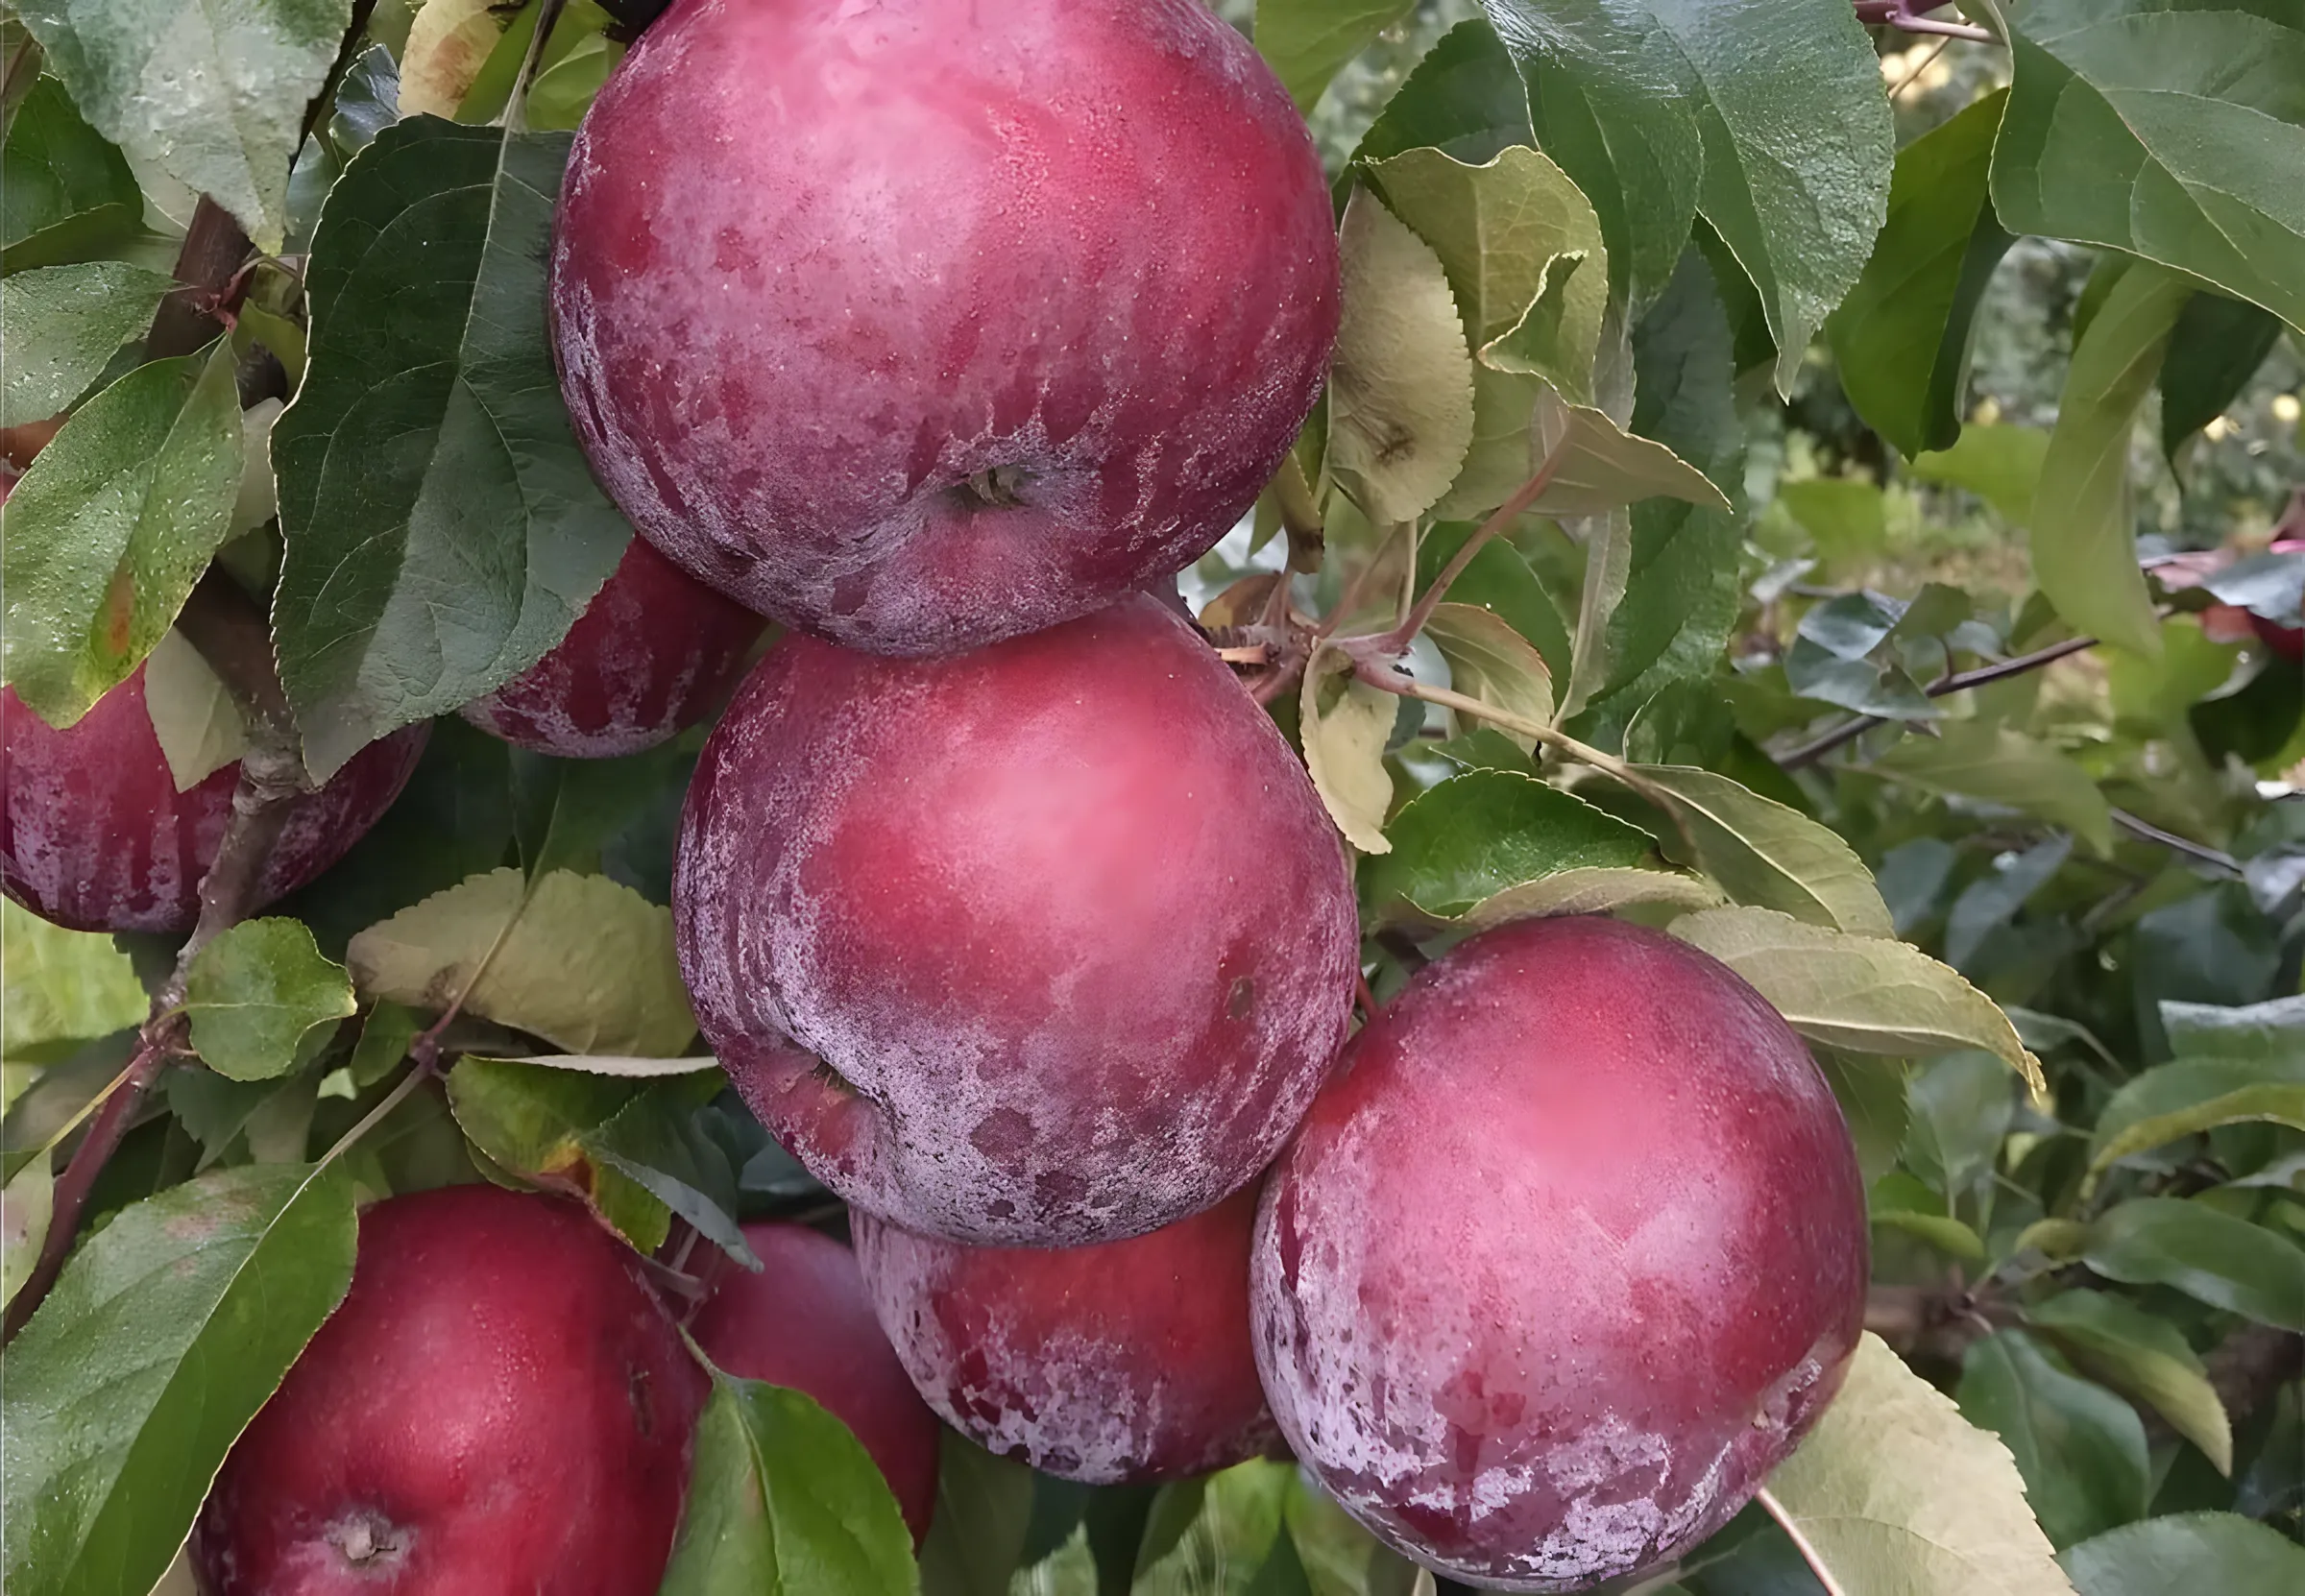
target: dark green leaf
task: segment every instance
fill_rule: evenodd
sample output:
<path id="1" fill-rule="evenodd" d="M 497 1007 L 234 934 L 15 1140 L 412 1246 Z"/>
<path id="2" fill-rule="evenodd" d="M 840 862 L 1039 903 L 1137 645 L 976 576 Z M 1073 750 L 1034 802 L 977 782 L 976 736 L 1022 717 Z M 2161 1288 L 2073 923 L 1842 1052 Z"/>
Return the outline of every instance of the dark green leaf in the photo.
<path id="1" fill-rule="evenodd" d="M 664 1596 L 812 1596 L 815 1593 L 900 1596 L 915 1588 L 910 1536 L 889 1488 L 864 1448 L 844 1425 L 802 1392 L 716 1373 L 711 1396 L 697 1424 L 692 1476 L 682 1521 L 661 1588 Z"/>
<path id="2" fill-rule="evenodd" d="M 1991 171 L 1994 203 L 2011 230 L 2101 245 L 2176 268 L 2305 326 L 2305 208 L 2299 206 L 2296 174 L 2305 160 L 2305 107 L 2294 86 L 2305 80 L 2305 22 L 2291 6 L 2166 9 L 2155 0 L 2033 0 L 2008 7 L 2015 83 Z"/>
<path id="3" fill-rule="evenodd" d="M 1021 1568 L 1031 1568 L 1063 1547 L 1080 1528 L 1095 1490 L 1093 1487 L 1035 1472 L 1032 1482 L 1031 1516 L 1019 1560 Z"/>
<path id="4" fill-rule="evenodd" d="M 2125 1283 L 2166 1285 L 2220 1308 L 2293 1331 L 2305 1330 L 2305 1250 L 2278 1234 L 2197 1202 L 2161 1197 L 2124 1201 L 2090 1225 L 2082 1260 L 2099 1274 Z"/>
<path id="5" fill-rule="evenodd" d="M 1379 160 L 1414 148 L 1431 147 L 1468 164 L 1485 163 L 1509 145 L 1534 143 L 1527 88 L 1491 24 L 1478 16 L 1458 24 L 1432 46 L 1384 106 L 1354 152 L 1352 162 Z"/>
<path id="6" fill-rule="evenodd" d="M 2163 451 L 2173 459 L 2180 446 L 2233 403 L 2269 355 L 2281 331 L 2280 318 L 2254 304 L 2211 292 L 2196 292 L 2180 312 L 2159 377 Z"/>
<path id="7" fill-rule="evenodd" d="M 1447 591 L 1449 602 L 1476 605 L 1499 616 L 1537 649 L 1556 677 L 1566 674 L 1570 662 L 1569 638 L 1561 615 L 1526 560 L 1503 539 L 1492 539 L 1475 554 Z M 1424 535 L 1418 546 L 1418 588 L 1426 589 L 1476 530 L 1475 522 L 1439 522 Z"/>
<path id="8" fill-rule="evenodd" d="M 1018 1566 L 1031 1512 L 1033 1475 L 1030 1467 L 994 1456 L 948 1428 L 941 1431 L 942 1455 L 936 1510 L 920 1557 L 921 1596 L 1008 1596 L 1011 1575 Z"/>
<path id="9" fill-rule="evenodd" d="M 304 385 L 272 435 L 286 554 L 273 612 L 282 680 L 303 721 L 307 761 L 324 777 L 368 741 L 398 726 L 451 710 L 505 683 L 554 646 L 621 556 L 630 529 L 595 487 L 568 425 L 545 336 L 544 255 L 568 134 L 515 135 L 417 116 L 385 129 L 352 161 L 330 197 L 306 273 L 314 326 Z"/>
<path id="10" fill-rule="evenodd" d="M 84 1244 L 9 1352 L 4 1415 L 7 1586 L 14 1596 L 147 1596 L 174 1557 L 226 1452 L 351 1284 L 356 1227 L 352 1185 L 339 1169 L 274 1166 L 218 1170 L 128 1208 Z"/>
<path id="11" fill-rule="evenodd" d="M 2149 1469 L 2143 1425 L 2134 1410 L 2117 1395 L 2062 1368 L 2025 1330 L 2003 1330 L 1973 1345 L 1965 1356 L 1957 1398 L 1966 1418 L 2000 1435 L 2014 1455 L 2034 1512 L 2053 1544 L 2063 1547 L 2144 1515 L 2148 1498 Z"/>
<path id="12" fill-rule="evenodd" d="M 1527 84 L 1535 140 L 1568 173 L 1597 212 L 1609 255 L 1611 296 L 1638 309 L 1662 291 L 1678 264 L 1695 211 L 1705 165 L 1705 140 L 1684 99 L 1688 69 L 1642 5 L 1618 6 L 1607 0 L 1485 0 L 1484 9 Z"/>
<path id="13" fill-rule="evenodd" d="M 1660 497 L 1633 505 L 1625 590 L 1608 621 L 1609 678 L 1593 706 L 1606 717 L 1622 717 L 1672 683 L 1710 676 L 1717 665 L 1741 604 L 1736 564 L 1742 527 L 1744 434 L 1734 401 L 1733 335 L 1703 256 L 1688 251 L 1662 295 L 1635 329 L 1632 342 L 1638 387 L 1630 429 L 1670 447 L 1724 490 L 1731 509 Z"/>
<path id="14" fill-rule="evenodd" d="M 188 974 L 185 1004 L 193 1047 L 211 1069 L 236 1081 L 265 1079 L 286 1073 L 297 1061 L 310 1032 L 355 1013 L 357 1007 L 346 971 L 321 955 L 308 929 L 294 919 L 269 918 L 239 922 L 215 937 L 196 955 Z"/>
<path id="15" fill-rule="evenodd" d="M 1988 279 L 2013 239 L 2000 225 L 1988 202 L 1986 175 L 2006 95 L 1998 92 L 1977 102 L 1898 153 L 1888 203 L 1887 221 L 1855 287 L 1827 323 L 1844 391 L 1868 424 L 1907 456 L 1952 447 L 1961 432 L 1960 412 L 1975 315 Z"/>
<path id="16" fill-rule="evenodd" d="M 177 284 L 170 277 L 122 262 L 101 261 L 17 273 L 0 280 L 0 344 L 9 353 L 0 393 L 0 428 L 43 420 L 63 411 L 95 380 L 124 343 L 139 335 L 150 323 L 162 296 Z"/>
<path id="17" fill-rule="evenodd" d="M 349 27 L 352 0 L 193 0 L 189 6 L 88 6 L 69 0 L 20 0 L 16 8 L 84 113 L 99 132 L 230 210 L 259 247 L 277 251 L 283 243 L 290 161 L 299 143 L 305 107 L 321 89 Z"/>
<path id="18" fill-rule="evenodd" d="M 1292 1535 L 1284 1523 L 1274 1537 L 1272 1546 L 1248 1587 L 1247 1596 L 1312 1596 L 1312 1586 Z"/>
<path id="19" fill-rule="evenodd" d="M 1402 807 L 1388 829 L 1394 851 L 1363 861 L 1361 886 L 1365 902 L 1378 913 L 1407 904 L 1433 915 L 1455 915 L 1506 887 L 1575 867 L 1638 865 L 1652 846 L 1647 834 L 1571 795 L 1534 778 L 1498 770 L 1473 770 L 1446 779 Z"/>
<path id="20" fill-rule="evenodd" d="M 761 1266 L 737 1224 L 737 1179 L 723 1150 L 700 1128 L 696 1105 L 679 1086 L 646 1091 L 581 1140 L 585 1152 L 651 1195 L 741 1265 L 756 1271 Z M 705 1078 L 716 1089 L 719 1078 L 716 1070 Z"/>
<path id="21" fill-rule="evenodd" d="M 2171 1048 L 2178 1056 L 2204 1055 L 2277 1062 L 2305 1060 L 2305 994 L 2232 1007 L 2168 1000 L 2160 1004 L 2159 1012 Z"/>
<path id="22" fill-rule="evenodd" d="M 381 43 L 372 43 L 352 60 L 336 88 L 328 136 L 347 157 L 373 142 L 377 133 L 400 119 L 400 71 L 391 50 Z"/>
<path id="23" fill-rule="evenodd" d="M 2195 1512 L 2155 1517 L 2116 1529 L 2066 1549 L 2059 1557 L 2079 1596 L 2168 1596 L 2184 1590 L 2218 1596 L 2292 1596 L 2305 1584 L 2305 1550 L 2272 1528 L 2232 1512 Z"/>
<path id="24" fill-rule="evenodd" d="M 601 873 L 601 849 L 668 786 L 677 786 L 685 777 L 688 759 L 675 745 L 666 745 L 635 755 L 607 759 L 559 760 L 520 750 L 512 751 L 511 767 L 520 843 L 524 867 L 533 880 L 561 869 L 581 874 Z"/>
<path id="25" fill-rule="evenodd" d="M 135 232 L 141 226 L 145 201 L 125 157 L 84 120 L 61 81 L 43 76 L 34 83 L 9 122 L 4 146 L 0 146 L 0 271 L 9 272 L 95 257 Z"/>
<path id="26" fill-rule="evenodd" d="M 5 675 L 25 702 L 54 724 L 69 724 L 131 673 L 164 634 L 230 528 L 242 473 L 243 432 L 230 344 L 220 340 L 211 352 L 146 363 L 104 389 L 74 414 L 20 478 L 0 514 L 7 532 L 0 552 L 0 586 L 6 592 Z"/>
<path id="27" fill-rule="evenodd" d="M 1643 305 L 1665 283 L 1683 250 L 1692 202 L 1730 248 L 1757 288 L 1780 352 L 1777 381 L 1786 392 L 1811 334 L 1857 278 L 1884 216 L 1893 148 L 1891 124 L 1871 42 L 1850 9 L 1836 0 L 1583 0 L 1570 4 L 1490 0 L 1489 12 L 1528 77 L 1539 141 L 1580 182 L 1601 215 L 1616 289 L 1634 306 Z"/>

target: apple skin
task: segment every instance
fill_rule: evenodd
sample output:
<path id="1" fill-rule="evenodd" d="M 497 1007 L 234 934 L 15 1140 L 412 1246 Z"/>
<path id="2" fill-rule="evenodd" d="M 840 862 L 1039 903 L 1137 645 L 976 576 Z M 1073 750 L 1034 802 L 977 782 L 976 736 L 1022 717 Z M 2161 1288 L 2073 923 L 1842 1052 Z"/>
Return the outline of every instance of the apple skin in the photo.
<path id="1" fill-rule="evenodd" d="M 655 1596 L 668 1559 L 687 1482 L 691 1438 L 709 1382 L 641 1275 L 638 1258 L 583 1209 L 557 1198 L 467 1184 L 394 1197 L 363 1212 L 352 1288 L 235 1445 L 207 1498 L 191 1545 L 196 1568 L 212 1596 Z"/>
<path id="2" fill-rule="evenodd" d="M 705 718 L 740 674 L 748 652 L 766 625 L 763 617 L 683 573 L 645 541 L 635 537 L 610 577 L 559 644 L 522 676 L 459 712 L 466 721 L 516 746 L 559 758 L 604 758 L 633 754 L 656 745 Z"/>
<path id="3" fill-rule="evenodd" d="M 1338 262 L 1327 181 L 1290 97 L 1244 38 L 1191 0 L 683 0 L 643 36 L 587 113 L 568 165 L 551 260 L 550 303 L 564 395 L 597 478 L 642 532 L 691 572 L 779 620 L 868 651 L 915 655 L 954 651 L 1068 620 L 1200 556 L 1231 526 L 1276 469 L 1321 386 L 1339 314 Z"/>
<path id="4" fill-rule="evenodd" d="M 228 764 L 183 792 L 177 791 L 146 707 L 142 665 L 67 729 L 53 729 L 9 689 L 0 692 L 0 786 L 5 786 L 5 810 L 0 815 L 0 886 L 9 898 L 55 924 L 78 931 L 184 933 L 199 917 L 198 885 L 213 861 L 230 818 L 240 765 Z M 346 853 L 387 810 L 414 770 L 430 731 L 420 722 L 368 745 L 316 792 L 299 801 L 269 856 L 255 899 L 259 908 L 310 881 Z"/>
<path id="5" fill-rule="evenodd" d="M 1143 1233 L 1211 1205 L 1255 1177 L 1301 1117 L 1344 1037 L 1358 958 L 1358 924 L 1342 850 L 1307 777 L 1273 724 L 1190 626 L 1140 592 L 1088 617 L 966 654 L 923 662 L 861 655 L 794 633 L 768 651 L 714 731 L 688 793 L 673 888 L 677 954 L 705 1035 L 752 1110 L 816 1177 L 856 1207 L 917 1231 L 983 1245 L 1080 1245 Z"/>
<path id="6" fill-rule="evenodd" d="M 926 1536 L 935 1505 L 941 1433 L 936 1416 L 920 1399 L 875 1316 L 856 1255 L 848 1246 L 802 1224 L 759 1221 L 742 1227 L 746 1241 L 765 1268 L 758 1274 L 723 1261 L 709 1296 L 690 1324 L 694 1341 L 717 1367 L 730 1374 L 796 1390 L 811 1397 L 850 1429 L 873 1459 L 898 1502 L 916 1549 Z"/>
<path id="7" fill-rule="evenodd" d="M 1079 1248 L 983 1248 L 920 1236 L 859 1216 L 854 1221 L 860 1259 L 881 1320 L 919 1392 L 941 1416 L 987 1449 L 1059 1477 L 1095 1485 L 1142 1484 L 1199 1475 L 1272 1452 L 1280 1439 L 1261 1390 L 1249 1334 L 1249 1253 L 1257 1196 L 1252 1187 L 1203 1212 L 1129 1240 Z"/>
<path id="8" fill-rule="evenodd" d="M 1823 1076 L 1781 1017 L 1726 966 L 1662 933 L 1595 917 L 1515 922 L 1468 940 L 1429 966 L 1356 1037 L 1265 1189 L 1251 1267 L 1256 1355 L 1278 1423 L 1303 1463 L 1369 1529 L 1419 1563 L 1482 1588 L 1567 1592 L 1650 1566 L 1700 1541 L 1746 1502 L 1835 1392 L 1860 1332 L 1869 1260 L 1863 1188 L 1845 1121 Z"/>

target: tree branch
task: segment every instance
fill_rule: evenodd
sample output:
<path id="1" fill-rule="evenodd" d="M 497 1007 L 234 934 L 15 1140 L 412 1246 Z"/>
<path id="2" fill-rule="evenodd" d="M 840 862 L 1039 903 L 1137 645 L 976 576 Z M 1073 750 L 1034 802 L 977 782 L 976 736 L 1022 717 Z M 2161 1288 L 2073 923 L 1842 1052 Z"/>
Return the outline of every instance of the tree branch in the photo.
<path id="1" fill-rule="evenodd" d="M 2097 645 L 2097 638 L 2084 636 L 2063 641 L 2034 652 L 1968 671 L 1946 676 L 1923 689 L 1932 699 L 2018 676 Z M 1783 757 L 1776 762 L 1784 769 L 1803 768 L 1868 731 L 1888 722 L 1890 717 L 1860 714 Z"/>
<path id="2" fill-rule="evenodd" d="M 223 295 L 251 251 L 252 243 L 231 214 L 205 194 L 199 201 L 173 270 L 182 287 L 164 298 L 146 340 L 146 358 L 155 360 L 187 354 L 205 346 L 224 328 L 217 313 L 223 306 Z"/>
<path id="3" fill-rule="evenodd" d="M 1887 26 L 1911 34 L 1936 36 L 1982 43 L 1999 43 L 1998 37 L 1988 30 L 1977 25 L 1936 19 L 1922 13 L 1942 9 L 1949 0 L 1855 0 L 1854 8 L 1858 20 L 1869 25 Z"/>

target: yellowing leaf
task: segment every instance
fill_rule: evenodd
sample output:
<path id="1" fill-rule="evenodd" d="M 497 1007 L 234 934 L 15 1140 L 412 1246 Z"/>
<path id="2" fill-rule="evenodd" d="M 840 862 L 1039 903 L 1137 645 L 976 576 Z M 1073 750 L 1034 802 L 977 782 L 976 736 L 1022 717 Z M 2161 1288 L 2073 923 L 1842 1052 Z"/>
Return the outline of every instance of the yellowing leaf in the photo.
<path id="1" fill-rule="evenodd" d="M 173 629 L 161 638 L 146 660 L 144 703 L 177 791 L 186 791 L 219 769 L 237 762 L 248 749 L 247 727 L 235 701 L 197 650 Z"/>
<path id="2" fill-rule="evenodd" d="M 1540 725 L 1550 724 L 1553 707 L 1550 672 L 1537 649 L 1497 614 L 1474 605 L 1445 602 L 1436 605 L 1423 629 L 1450 666 L 1454 689 Z M 1499 729 L 1525 753 L 1533 750 L 1536 739 L 1505 728 Z"/>
<path id="3" fill-rule="evenodd" d="M 1838 1395 L 1795 1454 L 1776 1469 L 1769 1482 L 1766 1506 L 1809 1548 L 1848 1596 L 2073 1596 L 2073 1589 L 2026 1504 L 2024 1487 L 2008 1450 L 1998 1438 L 1966 1422 L 1952 1400 L 1911 1372 L 1878 1337 L 1863 1334 Z"/>
<path id="4" fill-rule="evenodd" d="M 696 1031 L 673 954 L 671 913 L 610 879 L 554 870 L 528 886 L 519 870 L 506 868 L 472 877 L 357 934 L 348 948 L 348 963 L 362 993 L 439 1011 L 464 993 L 464 1008 L 577 1052 L 670 1056 L 680 1053 Z"/>
<path id="5" fill-rule="evenodd" d="M 1909 945 L 1885 936 L 1856 935 L 1810 925 L 1767 908 L 1730 907 L 1700 911 L 1673 922 L 1671 933 L 1726 964 L 1756 988 L 1802 1034 L 1831 1047 L 1909 1058 L 1971 1048 L 1995 1053 L 2019 1072 L 2037 1094 L 2047 1090 L 2038 1060 L 2024 1048 L 2005 1014 L 1956 972 Z"/>
<path id="6" fill-rule="evenodd" d="M 1435 504 L 1456 477 L 1473 435 L 1473 369 L 1447 279 L 1435 252 L 1365 189 L 1348 202 L 1340 234 L 1343 313 L 1330 371 L 1326 471 L 1378 526 L 1415 519 Z"/>
<path id="7" fill-rule="evenodd" d="M 1798 919 L 1864 936 L 1886 937 L 1893 933 L 1893 922 L 1869 871 L 1838 834 L 1795 810 L 1752 791 L 1727 777 L 1692 766 L 1638 764 L 1625 767 L 1624 779 L 1672 816 L 1706 869 L 1738 902 L 1781 910 Z"/>
<path id="8" fill-rule="evenodd" d="M 403 117 L 425 113 L 452 119 L 470 87 L 506 30 L 494 0 L 425 0 L 412 22 L 400 60 L 399 109 Z"/>
<path id="9" fill-rule="evenodd" d="M 1308 771 L 1329 813 L 1348 842 L 1365 854 L 1383 854 L 1392 850 L 1382 829 L 1392 797 L 1392 784 L 1382 760 L 1397 710 L 1398 698 L 1353 677 L 1350 658 L 1332 648 L 1323 648 L 1307 664 L 1300 689 L 1300 732 Z"/>
<path id="10" fill-rule="evenodd" d="M 1469 451 L 1441 511 L 1450 518 L 1474 519 L 1502 502 L 1529 477 L 1541 453 L 1530 447 L 1534 408 L 1546 378 L 1578 399 L 1591 397 L 1593 361 L 1608 302 L 1608 264 L 1598 220 L 1584 195 L 1549 157 L 1516 143 L 1479 166 L 1462 162 L 1435 148 L 1419 148 L 1369 164 L 1366 171 L 1392 211 L 1437 252 L 1462 315 L 1465 340 L 1477 358 L 1472 372 L 1474 423 Z"/>

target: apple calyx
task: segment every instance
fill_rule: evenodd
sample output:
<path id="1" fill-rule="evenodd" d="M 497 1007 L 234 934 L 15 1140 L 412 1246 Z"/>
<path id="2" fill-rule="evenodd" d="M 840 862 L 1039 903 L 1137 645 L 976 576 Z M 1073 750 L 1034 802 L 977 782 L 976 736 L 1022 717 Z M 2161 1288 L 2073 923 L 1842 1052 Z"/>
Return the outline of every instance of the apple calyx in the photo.
<path id="1" fill-rule="evenodd" d="M 329 1526 L 322 1537 L 352 1569 L 366 1572 L 400 1561 L 407 1550 L 405 1530 L 373 1509 L 359 1509 Z"/>

